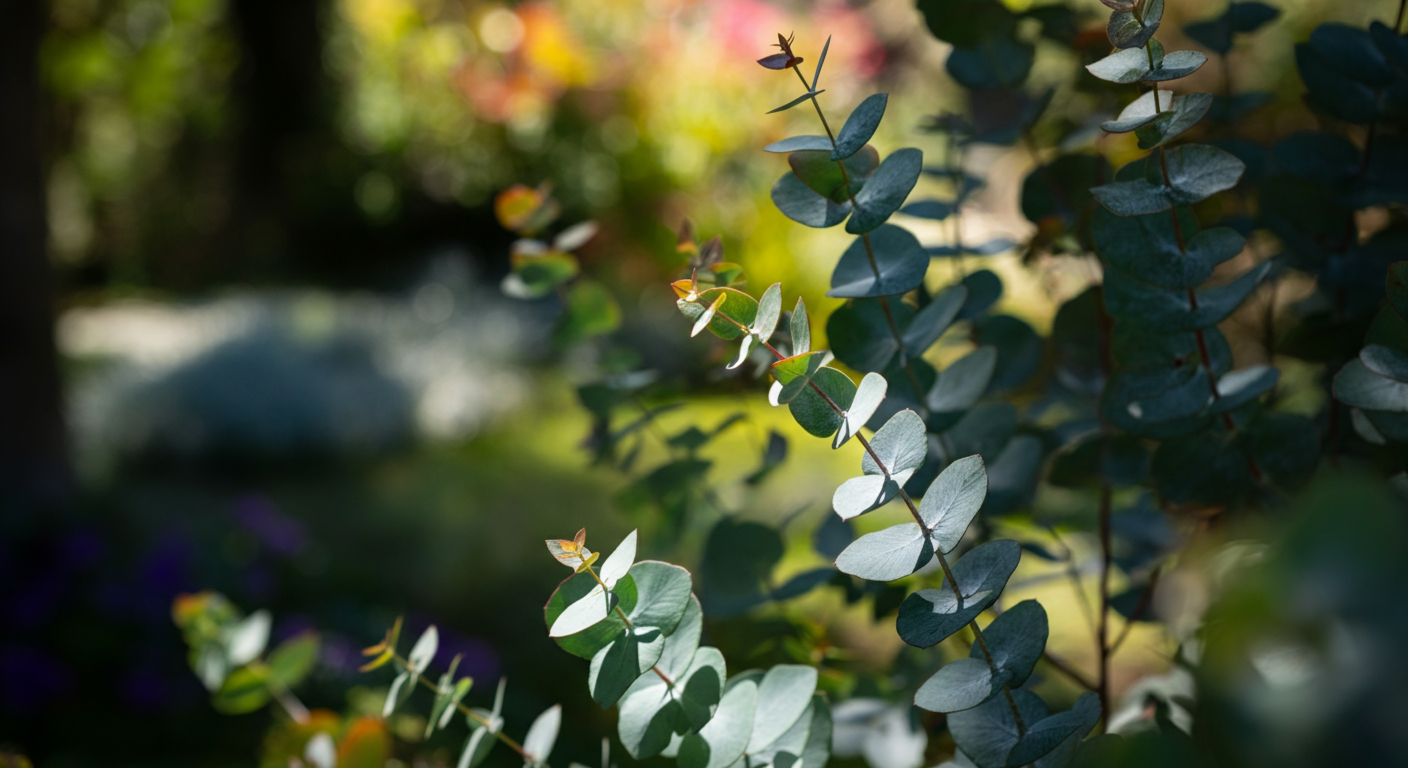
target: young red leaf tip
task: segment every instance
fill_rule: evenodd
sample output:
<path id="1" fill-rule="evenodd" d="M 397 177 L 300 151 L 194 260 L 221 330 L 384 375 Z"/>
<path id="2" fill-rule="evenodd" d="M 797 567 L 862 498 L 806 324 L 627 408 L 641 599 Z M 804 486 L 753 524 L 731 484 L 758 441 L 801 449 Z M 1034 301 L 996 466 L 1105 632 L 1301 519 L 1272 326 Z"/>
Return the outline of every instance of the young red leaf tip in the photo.
<path id="1" fill-rule="evenodd" d="M 768 69 L 781 70 L 793 67 L 803 62 L 802 58 L 794 55 L 790 46 L 795 36 L 784 37 L 781 33 L 778 33 L 778 42 L 773 46 L 781 49 L 781 53 L 773 54 L 758 60 L 758 63 Z"/>
<path id="2" fill-rule="evenodd" d="M 563 564 L 575 569 L 580 562 L 591 556 L 590 551 L 585 546 L 585 529 L 580 529 L 573 540 L 557 539 L 550 539 L 545 541 L 546 545 L 553 557 Z"/>

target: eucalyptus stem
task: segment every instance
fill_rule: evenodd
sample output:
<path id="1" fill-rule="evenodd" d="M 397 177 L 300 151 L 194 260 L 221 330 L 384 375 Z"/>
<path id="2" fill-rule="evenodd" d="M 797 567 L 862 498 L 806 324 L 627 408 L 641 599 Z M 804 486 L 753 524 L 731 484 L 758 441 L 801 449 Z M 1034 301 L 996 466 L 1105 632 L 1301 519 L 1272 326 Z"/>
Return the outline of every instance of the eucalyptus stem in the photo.
<path id="1" fill-rule="evenodd" d="M 1099 669 L 1097 693 L 1100 700 L 1102 717 L 1108 724 L 1110 687 L 1109 665 L 1111 649 L 1107 641 L 1110 606 L 1109 580 L 1112 561 L 1111 550 L 1111 488 L 1107 482 L 1101 488 L 1099 508 L 1099 535 L 1101 547 L 1102 561 L 1099 586 L 1100 604 L 1097 636 Z"/>

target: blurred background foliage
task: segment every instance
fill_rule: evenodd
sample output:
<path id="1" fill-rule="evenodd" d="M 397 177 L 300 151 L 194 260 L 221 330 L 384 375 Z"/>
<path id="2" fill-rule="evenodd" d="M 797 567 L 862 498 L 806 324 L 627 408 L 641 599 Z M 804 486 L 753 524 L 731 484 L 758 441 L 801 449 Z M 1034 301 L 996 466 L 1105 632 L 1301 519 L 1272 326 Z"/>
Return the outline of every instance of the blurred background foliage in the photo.
<path id="1" fill-rule="evenodd" d="M 796 95 L 789 78 L 761 76 L 755 63 L 777 32 L 794 32 L 807 58 L 832 34 L 825 105 L 838 116 L 875 89 L 891 92 L 889 118 L 873 141 L 883 151 L 915 144 L 937 163 L 953 148 L 916 130 L 924 116 L 969 106 L 943 69 L 948 46 L 932 39 L 909 0 L 810 3 L 755 0 L 535 0 L 515 4 L 454 0 L 54 0 L 38 4 L 39 155 L 72 481 L 7 492 L 0 556 L 0 747 L 27 753 L 41 765 L 249 765 L 260 752 L 272 715 L 220 716 L 191 672 L 169 609 L 176 594 L 217 588 L 245 610 L 273 610 L 276 640 L 316 628 L 325 650 L 305 701 L 335 710 L 376 711 L 385 681 L 357 674 L 358 653 L 404 612 L 410 633 L 439 624 L 442 654 L 465 653 L 462 668 L 483 684 L 507 673 L 511 724 L 561 700 L 569 716 L 557 754 L 595 765 L 599 738 L 615 729 L 579 683 L 584 666 L 557 650 L 541 629 L 539 607 L 560 576 L 537 542 L 587 527 L 600 542 L 642 527 L 644 553 L 698 567 L 721 509 L 783 528 L 771 583 L 828 563 L 812 546 L 846 462 L 816 440 L 792 439 L 786 460 L 758 484 L 744 483 L 791 421 L 765 406 L 746 377 L 720 377 L 725 346 L 687 336 L 666 283 L 680 266 L 673 231 L 687 215 L 703 235 L 722 234 L 727 258 L 744 264 L 755 289 L 780 280 L 824 316 L 841 303 L 822 295 L 846 235 L 794 226 L 767 199 L 778 168 L 759 149 L 787 135 L 814 131 L 809 113 L 762 114 Z M 1298 527 L 1264 523 L 1212 538 L 1277 543 L 1265 569 L 1226 596 L 1224 644 L 1280 627 L 1265 655 L 1274 672 L 1250 678 L 1232 653 L 1207 690 L 1229 724 L 1286 703 L 1274 686 L 1307 667 L 1274 665 L 1303 617 L 1286 583 L 1310 579 L 1290 553 L 1315 547 L 1342 509 L 1366 517 L 1357 533 L 1333 537 L 1316 565 L 1355 584 L 1403 583 L 1402 501 L 1349 478 L 1305 498 Z M 709 625 L 734 668 L 782 660 L 824 662 L 823 687 L 838 695 L 885 695 L 919 672 L 878 610 L 828 589 Z M 625 315 L 613 342 L 554 353 L 549 300 L 525 305 L 500 296 L 513 236 L 494 221 L 493 195 L 514 183 L 551 184 L 569 222 L 596 219 L 602 231 L 578 252 L 586 270 L 612 287 Z M 664 519 L 659 479 L 593 467 L 577 385 L 636 367 L 653 370 L 664 386 L 644 408 L 685 400 L 659 419 L 638 468 L 681 456 L 665 437 L 743 417 L 693 454 L 715 497 L 689 517 Z M 1292 61 L 1292 46 L 1321 21 L 1389 18 L 1397 3 L 1278 0 L 1282 18 L 1191 79 L 1274 93 L 1237 131 L 1262 144 L 1313 126 Z M 1170 667 L 1170 653 L 1220 593 L 1228 552 L 1210 544 L 1179 563 L 1178 588 L 1158 610 L 1172 630 L 1138 624 L 1116 664 L 1117 690 Z M 974 150 L 964 161 L 990 180 L 960 217 L 920 237 L 1026 241 L 1033 235 L 1016 202 L 1033 157 L 1021 146 Z M 984 259 L 1006 284 L 1002 307 L 1047 333 L 1055 307 L 1095 279 L 1088 263 L 1008 254 Z M 1070 77 L 1082 34 L 1103 36 L 1103 5 L 1080 0 L 1071 45 L 1040 46 L 1031 82 L 1059 89 L 1044 123 L 1067 131 L 1114 107 Z M 1009 599 L 1040 596 L 1052 617 L 1052 649 L 1079 666 L 1093 657 L 1079 605 L 1059 567 L 1029 557 Z M 1169 47 L 1182 24 L 1217 14 L 1222 2 L 1168 0 Z M 1048 510 L 1081 506 L 1067 491 L 1043 486 L 1032 504 Z M 460 734 L 417 747 L 430 761 L 452 760 Z M 1258 346 L 1233 316 L 1226 331 L 1239 355 L 1255 355 Z M 1286 370 L 1288 403 L 1307 390 L 1317 372 Z M 1133 140 L 1104 145 L 1115 165 L 1136 155 Z M 1359 611 L 1344 584 L 1324 604 Z M 1332 662 L 1344 638 L 1313 637 Z M 414 742 L 418 724 L 393 719 L 390 728 Z M 943 264 L 930 271 L 934 286 L 956 278 Z M 1401 688 L 1379 712 L 1404 713 Z"/>

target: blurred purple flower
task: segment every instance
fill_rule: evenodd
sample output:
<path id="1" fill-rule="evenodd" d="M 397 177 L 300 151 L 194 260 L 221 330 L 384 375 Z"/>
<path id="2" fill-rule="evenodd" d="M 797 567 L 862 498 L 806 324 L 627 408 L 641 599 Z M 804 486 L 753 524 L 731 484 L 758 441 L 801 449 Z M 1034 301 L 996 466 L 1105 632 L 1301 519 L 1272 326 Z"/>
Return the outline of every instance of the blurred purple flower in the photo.
<path id="1" fill-rule="evenodd" d="M 247 494 L 236 501 L 234 507 L 235 516 L 243 527 L 255 535 L 260 542 L 273 553 L 284 556 L 291 556 L 300 552 L 307 540 L 303 525 L 297 520 L 282 514 L 268 498 L 257 494 Z"/>

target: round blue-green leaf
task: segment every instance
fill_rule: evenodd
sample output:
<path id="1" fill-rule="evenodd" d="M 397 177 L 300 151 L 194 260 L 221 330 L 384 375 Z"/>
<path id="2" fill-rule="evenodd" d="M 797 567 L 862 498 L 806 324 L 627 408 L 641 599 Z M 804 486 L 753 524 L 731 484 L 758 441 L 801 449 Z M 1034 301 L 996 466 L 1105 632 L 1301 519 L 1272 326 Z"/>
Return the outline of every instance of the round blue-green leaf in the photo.
<path id="1" fill-rule="evenodd" d="M 687 318 L 698 323 L 708 313 L 712 311 L 713 315 L 707 322 L 707 327 L 714 335 L 726 340 L 736 339 L 746 332 L 742 329 L 749 327 L 756 318 L 759 303 L 749 295 L 731 287 L 719 287 L 700 291 L 692 302 L 687 296 L 677 301 L 677 306 Z M 688 286 L 689 280 L 679 281 Z"/>
<path id="2" fill-rule="evenodd" d="M 1103 122 L 1100 127 L 1108 133 L 1124 133 L 1133 131 L 1171 112 L 1174 98 L 1173 92 L 1165 90 L 1149 90 L 1124 107 L 1115 120 Z"/>
<path id="3" fill-rule="evenodd" d="M 589 660 L 616 637 L 624 624 L 613 610 L 601 621 L 580 632 L 564 637 L 554 638 L 560 647 L 572 654 Z M 545 626 L 550 629 L 567 608 L 581 600 L 587 594 L 598 588 L 596 581 L 589 574 L 581 573 L 572 576 L 562 582 L 554 592 L 544 608 Z M 638 595 L 633 577 L 629 573 L 611 591 L 621 609 L 628 612 L 634 609 Z"/>
<path id="4" fill-rule="evenodd" d="M 975 45 L 954 47 L 945 63 L 946 73 L 965 88 L 977 91 L 992 91 L 1018 89 L 1027 79 L 1034 62 L 1035 46 L 1020 40 L 1012 35 L 986 35 Z"/>
<path id="5" fill-rule="evenodd" d="M 1245 246 L 1245 238 L 1234 230 L 1223 226 L 1198 232 L 1196 218 L 1188 208 L 1178 208 L 1179 232 L 1175 234 L 1171 215 L 1167 213 L 1130 217 L 1117 216 L 1104 209 L 1097 209 L 1092 216 L 1092 231 L 1096 250 L 1104 262 L 1119 271 L 1146 282 L 1169 289 L 1197 288 L 1209 279 L 1216 266 L 1240 254 Z M 1178 235 L 1184 240 L 1184 248 L 1179 248 Z"/>
<path id="6" fill-rule="evenodd" d="M 846 225 L 846 231 L 853 234 L 867 233 L 882 225 L 903 203 L 917 182 L 922 169 L 923 156 L 920 150 L 906 147 L 887 156 L 855 197 L 855 211 Z"/>
<path id="7" fill-rule="evenodd" d="M 782 299 L 780 283 L 774 283 L 765 291 L 758 304 L 758 309 L 750 330 L 762 341 L 767 342 L 775 331 L 781 314 Z"/>
<path id="8" fill-rule="evenodd" d="M 830 402 L 824 399 L 811 387 L 806 388 L 788 405 L 791 415 L 808 433 L 821 438 L 830 438 L 841 425 L 843 418 L 841 413 L 850 406 L 856 392 L 856 385 L 843 373 L 833 368 L 821 368 L 812 379 L 812 383 L 826 395 Z M 837 411 L 832 404 L 842 410 Z"/>
<path id="9" fill-rule="evenodd" d="M 776 142 L 765 147 L 765 151 L 772 153 L 790 153 L 795 151 L 814 150 L 831 150 L 833 146 L 831 139 L 825 136 L 809 135 L 804 135 L 789 138 Z"/>
<path id="10" fill-rule="evenodd" d="M 632 624 L 636 626 L 659 628 L 664 635 L 673 634 L 690 604 L 692 584 L 689 572 L 685 569 L 669 563 L 648 560 L 636 563 L 629 571 L 638 596 L 633 608 L 625 609 Z"/>
<path id="11" fill-rule="evenodd" d="M 999 452 L 1015 432 L 1017 420 L 1016 409 L 1011 403 L 1003 402 L 980 403 L 965 413 L 957 423 L 944 432 L 944 440 L 951 453 L 949 457 L 979 454 L 987 461 L 995 460 Z"/>
<path id="12" fill-rule="evenodd" d="M 1166 151 L 1164 155 L 1168 170 L 1168 186 L 1153 184 L 1144 179 L 1117 182 L 1094 188 L 1092 192 L 1101 203 L 1118 215 L 1127 216 L 1146 214 L 1167 210 L 1174 205 L 1191 205 L 1235 186 L 1245 171 L 1246 165 L 1234 155 L 1211 145 L 1184 145 Z"/>
<path id="13" fill-rule="evenodd" d="M 917 312 L 902 333 L 903 345 L 909 353 L 916 356 L 921 355 L 937 341 L 953 322 L 967 299 L 968 291 L 966 285 L 956 284 L 946 288 L 936 296 L 925 306 Z"/>
<path id="14" fill-rule="evenodd" d="M 924 422 L 914 411 L 904 410 L 895 414 L 873 436 L 870 442 L 871 450 L 862 455 L 862 470 L 867 474 L 889 474 L 893 476 L 906 471 L 913 471 L 921 466 L 927 452 Z M 877 457 L 883 466 L 875 461 Z"/>
<path id="15" fill-rule="evenodd" d="M 939 221 L 947 219 L 956 209 L 952 203 L 931 199 L 908 204 L 901 208 L 899 213 L 909 216 Z"/>
<path id="16" fill-rule="evenodd" d="M 1005 514 L 1024 500 L 1035 485 L 1045 456 L 1041 440 L 1032 435 L 1017 435 L 1006 444 L 988 469 L 989 481 L 989 492 L 984 508 L 987 515 Z"/>
<path id="17" fill-rule="evenodd" d="M 1369 370 L 1381 376 L 1392 378 L 1399 382 L 1408 383 L 1408 354 L 1381 344 L 1370 344 L 1360 351 L 1359 359 Z"/>
<path id="18" fill-rule="evenodd" d="M 1003 294 L 1003 285 L 1000 278 L 991 270 L 983 269 L 969 274 L 963 278 L 962 284 L 967 290 L 966 302 L 958 315 L 958 319 L 971 319 L 980 315 L 994 306 Z"/>
<path id="19" fill-rule="evenodd" d="M 997 359 L 989 386 L 989 392 L 1022 386 L 1041 366 L 1045 348 L 1044 341 L 1028 323 L 1014 316 L 1004 314 L 979 318 L 974 323 L 972 339 L 978 345 L 989 345 L 997 349 Z"/>
<path id="20" fill-rule="evenodd" d="M 799 296 L 791 316 L 789 326 L 792 345 L 792 354 L 795 355 L 810 351 L 810 329 L 808 316 L 803 299 Z"/>
<path id="21" fill-rule="evenodd" d="M 1194 93 L 1174 97 L 1169 112 L 1135 130 L 1139 148 L 1147 150 L 1153 149 L 1179 136 L 1194 126 L 1207 114 L 1213 103 L 1213 95 L 1205 93 Z"/>
<path id="22" fill-rule="evenodd" d="M 1219 379 L 1216 386 L 1217 396 L 1209 405 L 1208 413 L 1215 415 L 1233 410 L 1272 390 L 1279 380 L 1279 371 L 1272 366 L 1259 365 L 1229 372 Z"/>
<path id="23" fill-rule="evenodd" d="M 872 437 L 869 450 L 863 454 L 862 467 L 865 476 L 848 480 L 837 489 L 833 496 L 833 508 L 842 519 L 850 519 L 883 505 L 895 497 L 908 479 L 922 464 L 928 449 L 924 424 L 921 418 L 911 410 L 902 410 L 893 415 Z M 882 461 L 883 467 L 872 458 L 872 453 Z"/>
<path id="24" fill-rule="evenodd" d="M 1408 383 L 1375 373 L 1361 359 L 1349 361 L 1335 376 L 1333 386 L 1334 395 L 1337 400 L 1348 405 L 1366 410 L 1400 412 L 1408 411 Z"/>
<path id="25" fill-rule="evenodd" d="M 987 493 L 988 479 L 982 458 L 975 455 L 957 460 L 944 469 L 924 494 L 919 507 L 920 516 L 932 533 L 934 546 L 945 554 L 951 551 L 959 542 L 982 505 Z"/>
<path id="26" fill-rule="evenodd" d="M 1188 76 L 1202 67 L 1207 61 L 1206 55 L 1198 51 L 1188 50 L 1177 50 L 1165 55 L 1157 68 L 1150 72 L 1142 79 L 1151 82 L 1160 82 L 1178 79 Z"/>
<path id="27" fill-rule="evenodd" d="M 995 602 L 1020 560 L 1021 548 L 1018 542 L 1010 540 L 994 540 L 976 547 L 951 567 L 962 602 L 947 583 L 937 589 L 928 589 L 909 595 L 901 605 L 896 628 L 902 639 L 914 646 L 927 648 L 941 641 L 965 626 Z"/>
<path id="28" fill-rule="evenodd" d="M 615 597 L 598 584 L 594 589 L 571 604 L 561 613 L 550 627 L 549 637 L 560 638 L 579 633 L 606 619 L 615 603 Z"/>
<path id="29" fill-rule="evenodd" d="M 844 220 L 851 211 L 852 205 L 849 200 L 839 203 L 818 193 L 809 187 L 793 173 L 789 172 L 781 177 L 771 190 L 771 197 L 775 205 L 789 218 L 799 223 L 816 228 L 824 228 L 834 226 Z"/>
<path id="30" fill-rule="evenodd" d="M 641 676 L 622 699 L 619 710 L 619 735 L 628 752 L 637 759 L 644 759 L 664 751 L 676 735 L 698 730 L 710 720 L 721 698 L 726 674 L 724 659 L 718 650 L 710 647 L 699 647 L 682 668 L 669 661 L 671 636 L 667 643 L 667 648 L 658 666 L 674 685 L 673 689 L 658 675 L 652 672 Z M 698 616 L 697 601 L 694 616 Z"/>
<path id="31" fill-rule="evenodd" d="M 629 629 L 623 627 L 617 638 L 597 653 L 591 661 L 588 681 L 593 700 L 604 708 L 614 705 L 638 679 L 654 665 L 663 651 L 665 639 L 659 628 L 637 625 Z"/>
<path id="32" fill-rule="evenodd" d="M 842 160 L 856 153 L 869 142 L 882 119 L 889 95 L 881 93 L 872 95 L 860 103 L 847 119 L 837 137 L 835 146 L 831 156 L 833 160 Z"/>
<path id="33" fill-rule="evenodd" d="M 926 710 L 943 713 L 952 713 L 976 707 L 1001 690 L 1001 686 L 993 686 L 993 673 L 985 660 L 978 658 L 962 658 L 947 664 L 922 684 L 914 696 L 914 705 Z"/>
<path id="34" fill-rule="evenodd" d="M 1169 290 L 1137 280 L 1111 268 L 1105 272 L 1104 297 L 1107 311 L 1115 318 L 1128 321 L 1150 329 L 1168 332 L 1192 330 L 1216 325 L 1232 313 L 1271 272 L 1276 262 L 1266 262 L 1251 269 L 1230 283 L 1196 292 L 1196 309 L 1185 290 Z"/>
<path id="35" fill-rule="evenodd" d="M 890 581 L 908 576 L 928 564 L 933 558 L 933 547 L 918 524 L 911 522 L 890 527 L 877 532 L 864 535 L 847 546 L 836 559 L 836 567 L 844 573 L 873 581 Z"/>
<path id="36" fill-rule="evenodd" d="M 981 398 L 993 376 L 998 359 L 998 352 L 995 347 L 983 346 L 956 361 L 941 372 L 934 385 L 926 395 L 926 402 L 930 410 L 936 413 L 960 412 L 969 408 Z"/>
<path id="37" fill-rule="evenodd" d="M 1043 607 L 1036 600 L 1024 600 L 1005 611 L 984 628 L 983 634 L 994 665 L 999 671 L 996 688 L 1006 687 L 1017 688 L 1024 684 L 1044 652 L 1049 633 L 1048 617 Z M 984 660 L 981 647 L 975 643 L 970 650 L 970 658 Z"/>
<path id="38" fill-rule="evenodd" d="M 1151 71 L 1149 57 L 1143 48 L 1127 48 L 1117 50 L 1111 54 L 1086 66 L 1087 70 L 1098 79 L 1121 84 L 1129 84 L 1143 81 Z"/>
<path id="39" fill-rule="evenodd" d="M 901 348 L 894 332 L 910 325 L 915 314 L 913 309 L 902 302 L 878 297 L 854 300 L 834 311 L 828 319 L 826 325 L 827 337 L 838 360 L 859 371 L 870 372 L 884 372 Z M 894 318 L 895 330 L 890 325 L 890 316 Z M 889 315 L 881 302 L 887 302 Z"/>
<path id="40" fill-rule="evenodd" d="M 742 757 L 750 740 L 754 713 L 758 697 L 758 685 L 752 680 L 744 680 L 731 686 L 723 696 L 713 718 L 699 732 L 686 735 L 680 745 L 677 759 L 680 768 L 727 768 Z"/>
<path id="41" fill-rule="evenodd" d="M 883 224 L 868 234 L 868 239 L 858 238 L 845 250 L 832 275 L 831 288 L 827 295 L 836 298 L 855 298 L 902 294 L 915 289 L 922 283 L 929 264 L 929 256 L 912 233 L 895 225 Z"/>
<path id="42" fill-rule="evenodd" d="M 1022 735 L 1005 696 L 991 699 L 977 707 L 949 715 L 947 722 L 956 744 L 978 768 L 1008 768 L 1010 764 L 1008 758 Z M 1011 692 L 1025 725 L 1029 728 L 1047 718 L 1048 710 L 1044 702 L 1030 691 L 1019 689 Z"/>
<path id="43" fill-rule="evenodd" d="M 800 765 L 794 765 L 790 768 L 824 768 L 829 762 L 833 737 L 833 727 L 831 710 L 824 694 L 818 693 L 813 696 L 810 720 L 807 737 L 802 749 Z M 777 768 L 786 768 L 776 762 Z"/>
<path id="44" fill-rule="evenodd" d="M 865 182 L 879 165 L 879 155 L 873 146 L 868 145 L 842 162 L 833 161 L 828 151 L 807 150 L 791 153 L 788 157 L 789 164 L 794 174 L 810 188 L 837 203 L 845 202 L 862 188 Z"/>
<path id="45" fill-rule="evenodd" d="M 811 380 L 829 359 L 830 355 L 823 351 L 812 351 L 775 361 L 768 370 L 776 382 L 769 392 L 770 403 L 775 406 L 792 402 L 804 391 L 808 391 Z"/>
<path id="46" fill-rule="evenodd" d="M 1077 739 L 1084 737 L 1100 718 L 1100 706 L 1098 696 L 1091 691 L 1081 695 L 1071 710 L 1042 719 L 1034 724 L 1028 723 L 1027 731 L 1013 747 L 1007 757 L 1007 765 L 1012 766 L 1026 765 L 1051 752 L 1073 737 Z"/>
<path id="47" fill-rule="evenodd" d="M 1111 43 L 1118 48 L 1142 48 L 1156 32 L 1161 21 L 1164 8 L 1164 0 L 1145 0 L 1140 17 L 1129 11 L 1113 11 L 1107 26 L 1107 34 Z"/>
<path id="48" fill-rule="evenodd" d="M 1336 66 L 1337 62 L 1324 58 L 1307 42 L 1295 46 L 1295 61 L 1302 81 L 1309 92 L 1305 99 L 1313 109 L 1324 112 L 1351 123 L 1369 124 L 1379 117 L 1378 100 L 1374 88 L 1343 72 Z"/>
<path id="49" fill-rule="evenodd" d="M 540 714 L 531 725 L 529 730 L 522 743 L 523 749 L 535 764 L 545 764 L 557 739 L 561 722 L 561 705 L 555 705 Z"/>
<path id="50" fill-rule="evenodd" d="M 871 372 L 863 377 L 852 403 L 846 410 L 846 416 L 833 441 L 833 450 L 844 444 L 866 424 L 885 397 L 888 384 L 885 378 L 879 374 Z"/>
<path id="51" fill-rule="evenodd" d="M 751 735 L 745 751 L 750 754 L 758 752 L 769 746 L 797 722 L 810 705 L 818 677 L 817 669 L 812 666 L 778 664 L 768 670 L 759 684 Z"/>
<path id="52" fill-rule="evenodd" d="M 1341 23 L 1326 23 L 1314 28 L 1309 39 L 1309 45 L 1325 61 L 1332 62 L 1336 69 L 1357 81 L 1373 87 L 1384 87 L 1392 83 L 1394 76 L 1385 57 L 1367 30 Z"/>

